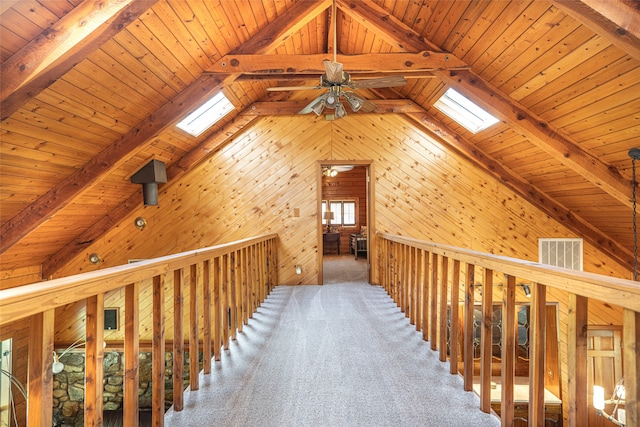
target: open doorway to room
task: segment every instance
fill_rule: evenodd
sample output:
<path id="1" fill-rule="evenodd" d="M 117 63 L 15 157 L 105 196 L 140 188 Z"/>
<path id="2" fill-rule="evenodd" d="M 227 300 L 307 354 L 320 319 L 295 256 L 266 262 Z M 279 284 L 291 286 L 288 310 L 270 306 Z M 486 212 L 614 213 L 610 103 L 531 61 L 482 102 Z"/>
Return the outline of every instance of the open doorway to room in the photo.
<path id="1" fill-rule="evenodd" d="M 371 234 L 371 216 L 370 212 L 371 200 L 370 180 L 371 166 L 370 162 L 341 163 L 323 162 L 319 164 L 319 205 L 318 210 L 319 226 L 320 284 L 352 282 L 371 282 L 371 266 L 370 260 L 371 242 L 369 238 Z"/>

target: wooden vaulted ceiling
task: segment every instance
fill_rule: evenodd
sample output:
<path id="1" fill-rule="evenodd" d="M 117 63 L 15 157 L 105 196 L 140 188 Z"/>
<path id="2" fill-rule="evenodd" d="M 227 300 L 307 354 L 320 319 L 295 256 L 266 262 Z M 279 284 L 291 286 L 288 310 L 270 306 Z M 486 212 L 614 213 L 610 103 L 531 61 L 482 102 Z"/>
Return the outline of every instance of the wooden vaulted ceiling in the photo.
<path id="1" fill-rule="evenodd" d="M 139 186 L 130 183 L 129 177 L 153 158 L 164 161 L 171 181 L 244 130 L 269 115 L 294 114 L 318 95 L 317 91 L 267 92 L 268 87 L 317 84 L 323 60 L 336 54 L 354 79 L 401 73 L 409 80 L 405 87 L 358 91 L 378 105 L 374 114 L 400 114 L 421 130 L 436 136 L 520 194 L 625 265 L 632 266 L 632 187 L 629 149 L 640 146 L 640 12 L 637 1 L 602 2 L 597 0 L 468 1 L 432 0 L 338 0 L 334 26 L 332 0 L 116 0 L 101 2 L 74 0 L 6 0 L 0 3 L 1 107 L 0 198 L 1 271 L 42 264 L 43 276 L 53 273 L 68 259 L 105 233 L 141 202 Z M 431 106 L 451 86 L 494 113 L 501 123 L 473 135 Z M 221 89 L 237 109 L 197 139 L 175 129 L 175 123 Z"/>

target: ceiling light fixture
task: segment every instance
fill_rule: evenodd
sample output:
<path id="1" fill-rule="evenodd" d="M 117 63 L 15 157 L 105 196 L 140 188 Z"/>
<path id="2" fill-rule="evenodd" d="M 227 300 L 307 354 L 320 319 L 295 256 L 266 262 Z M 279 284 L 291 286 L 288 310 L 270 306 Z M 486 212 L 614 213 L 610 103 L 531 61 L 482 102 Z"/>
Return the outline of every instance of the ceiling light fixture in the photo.
<path id="1" fill-rule="evenodd" d="M 64 355 L 73 350 L 86 345 L 86 341 L 84 341 L 84 338 L 80 338 L 75 341 L 68 347 L 59 355 L 54 351 L 53 356 L 54 361 L 52 365 L 52 370 L 53 374 L 58 374 L 64 370 L 64 364 L 60 360 Z M 106 348 L 106 342 L 103 341 L 103 348 Z"/>
<path id="2" fill-rule="evenodd" d="M 625 397 L 624 378 L 621 378 L 614 387 L 611 399 L 605 400 L 605 391 L 602 386 L 594 385 L 593 390 L 593 406 L 596 410 L 598 416 L 602 416 L 616 425 L 622 427 L 626 426 L 626 411 L 618 406 L 625 406 Z M 608 404 L 615 405 L 610 415 L 605 410 L 605 406 Z"/>

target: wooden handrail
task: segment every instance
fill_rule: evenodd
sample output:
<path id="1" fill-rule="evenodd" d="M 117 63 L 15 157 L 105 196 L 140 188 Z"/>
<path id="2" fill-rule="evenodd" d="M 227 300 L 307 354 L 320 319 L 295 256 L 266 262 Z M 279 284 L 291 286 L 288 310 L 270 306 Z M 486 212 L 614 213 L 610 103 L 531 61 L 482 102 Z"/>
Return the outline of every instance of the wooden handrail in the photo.
<path id="1" fill-rule="evenodd" d="M 483 281 L 489 290 L 494 273 L 504 273 L 507 282 L 503 284 L 502 317 L 501 421 L 503 426 L 513 425 L 514 411 L 515 349 L 518 344 L 515 311 L 516 278 L 531 283 L 531 331 L 529 377 L 529 425 L 544 425 L 544 354 L 545 308 L 547 301 L 547 288 L 554 288 L 567 292 L 569 299 L 567 349 L 568 395 L 563 398 L 567 408 L 569 427 L 587 425 L 587 353 L 586 328 L 588 317 L 587 304 L 590 299 L 616 305 L 623 309 L 623 360 L 625 368 L 626 416 L 628 427 L 640 427 L 638 400 L 640 384 L 640 282 L 553 267 L 534 262 L 501 256 L 384 233 L 377 233 L 379 276 L 381 284 L 421 332 L 425 340 L 430 340 L 432 350 L 439 349 L 441 361 L 446 350 L 443 336 L 438 340 L 438 330 L 442 335 L 449 328 L 447 324 L 446 305 L 464 306 L 462 336 L 458 336 L 458 327 L 450 327 L 450 374 L 463 374 L 464 390 L 471 390 L 474 381 L 473 332 L 475 287 Z M 490 411 L 491 359 L 492 332 L 491 319 L 492 292 L 482 292 L 481 301 L 482 322 L 480 342 L 480 409 L 486 412 Z M 450 325 L 458 325 L 458 310 L 451 310 Z M 476 266 L 484 269 L 485 277 L 479 280 L 475 276 Z M 458 366 L 460 357 L 457 348 L 463 343 L 462 372 Z M 452 263 L 452 274 L 449 280 L 448 267 Z M 463 296 L 459 294 L 464 283 Z M 467 271 L 462 275 L 462 267 Z"/>
<path id="2" fill-rule="evenodd" d="M 125 354 L 124 397 L 124 425 L 138 425 L 138 380 L 140 340 L 138 314 L 141 282 L 151 280 L 153 297 L 152 366 L 152 408 L 153 426 L 164 425 L 165 321 L 165 276 L 172 273 L 174 322 L 174 331 L 181 339 L 173 340 L 175 388 L 173 398 L 174 408 L 179 411 L 182 407 L 183 354 L 185 349 L 184 331 L 188 331 L 188 343 L 191 371 L 191 390 L 197 390 L 198 350 L 202 347 L 204 356 L 210 360 L 212 352 L 219 361 L 221 346 L 228 348 L 229 342 L 249 319 L 277 283 L 277 234 L 270 234 L 229 243 L 81 274 L 0 291 L 0 326 L 29 317 L 29 367 L 27 413 L 27 421 L 30 426 L 50 426 L 52 422 L 52 375 L 55 309 L 79 301 L 86 302 L 85 385 L 85 402 L 84 409 L 85 425 L 102 425 L 102 388 L 104 300 L 105 293 L 121 288 L 125 295 L 125 320 L 123 349 Z M 183 316 L 183 292 L 189 287 L 190 316 Z M 202 298 L 204 325 L 199 326 L 198 298 Z M 205 362 L 204 373 L 211 373 Z M 182 324 L 188 318 L 188 329 Z M 186 271 L 190 280 L 184 280 Z"/>
<path id="3" fill-rule="evenodd" d="M 0 291 L 0 326 L 29 316 L 44 311 L 44 308 L 57 308 L 76 301 L 123 287 L 129 284 L 154 277 L 181 268 L 187 268 L 192 264 L 215 258 L 253 244 L 277 238 L 276 234 L 271 234 L 237 241 L 225 244 L 180 253 L 119 266 L 112 267 L 71 276 L 21 286 Z"/>

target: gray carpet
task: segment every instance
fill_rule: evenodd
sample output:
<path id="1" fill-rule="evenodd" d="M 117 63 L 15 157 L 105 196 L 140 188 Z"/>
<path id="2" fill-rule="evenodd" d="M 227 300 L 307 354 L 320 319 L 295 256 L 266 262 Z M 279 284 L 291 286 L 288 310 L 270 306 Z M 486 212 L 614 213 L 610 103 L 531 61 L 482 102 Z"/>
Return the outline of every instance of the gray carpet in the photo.
<path id="1" fill-rule="evenodd" d="M 212 374 L 201 376 L 200 390 L 185 393 L 185 410 L 179 413 L 168 410 L 164 421 L 167 426 L 454 426 L 500 426 L 499 418 L 479 411 L 479 399 L 473 392 L 463 392 L 461 377 L 449 375 L 448 364 L 443 364 L 382 288 L 359 281 L 338 283 L 341 275 L 367 277 L 350 267 L 328 274 L 325 268 L 325 286 L 282 286 L 275 288 L 219 362 L 212 362 Z M 365 264 L 346 257 L 340 258 L 359 269 Z"/>

